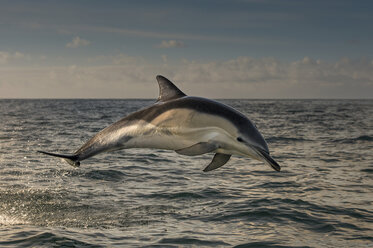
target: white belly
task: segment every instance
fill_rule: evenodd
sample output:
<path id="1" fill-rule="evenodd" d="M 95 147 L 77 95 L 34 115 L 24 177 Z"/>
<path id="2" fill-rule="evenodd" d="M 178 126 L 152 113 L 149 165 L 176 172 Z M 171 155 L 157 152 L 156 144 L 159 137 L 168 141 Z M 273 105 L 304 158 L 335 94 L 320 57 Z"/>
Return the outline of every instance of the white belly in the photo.
<path id="1" fill-rule="evenodd" d="M 128 127 L 125 133 L 126 136 L 131 136 L 132 138 L 125 142 L 120 144 L 123 149 L 130 148 L 150 148 L 172 150 L 177 150 L 185 148 L 193 145 L 200 142 L 217 142 L 222 139 L 228 134 L 222 129 L 214 127 L 196 128 L 185 127 L 161 128 L 148 124 L 146 125 L 132 126 Z"/>

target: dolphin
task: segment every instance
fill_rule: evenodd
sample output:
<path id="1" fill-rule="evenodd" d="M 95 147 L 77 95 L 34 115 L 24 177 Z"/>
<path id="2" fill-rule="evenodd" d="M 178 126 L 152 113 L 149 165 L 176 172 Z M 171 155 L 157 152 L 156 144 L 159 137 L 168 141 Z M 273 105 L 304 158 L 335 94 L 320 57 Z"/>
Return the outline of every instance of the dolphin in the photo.
<path id="1" fill-rule="evenodd" d="M 99 132 L 89 140 L 73 154 L 67 155 L 41 151 L 37 152 L 65 159 L 71 166 L 79 167 L 81 161 L 101 153 L 123 149 L 136 148 L 151 148 L 172 150 L 179 154 L 193 156 L 209 153 L 215 153 L 211 162 L 204 168 L 204 172 L 212 171 L 226 164 L 233 154 L 252 158 L 263 162 L 279 172 L 281 167 L 270 155 L 267 143 L 254 124 L 244 115 L 231 107 L 213 100 L 199 97 L 187 96 L 169 80 L 159 74 L 156 78 L 159 85 L 159 96 L 155 104 L 130 114 Z"/>

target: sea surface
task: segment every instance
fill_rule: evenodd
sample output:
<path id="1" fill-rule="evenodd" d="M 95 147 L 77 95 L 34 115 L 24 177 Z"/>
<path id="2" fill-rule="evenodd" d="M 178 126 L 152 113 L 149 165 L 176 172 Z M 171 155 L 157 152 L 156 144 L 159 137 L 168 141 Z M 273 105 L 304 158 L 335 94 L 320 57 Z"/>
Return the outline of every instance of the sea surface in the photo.
<path id="1" fill-rule="evenodd" d="M 190 157 L 177 154 L 173 151 L 142 149 L 132 149 L 102 154 L 82 162 L 80 168 L 74 168 L 61 159 L 39 154 L 37 150 L 67 153 L 72 153 L 98 131 L 128 114 L 153 103 L 153 100 L 0 100 L 0 247 L 373 247 L 373 100 L 220 100 L 244 113 L 255 123 L 267 141 L 272 155 L 283 168 L 279 173 L 260 162 L 234 155 L 225 166 L 206 174 L 201 170 L 211 161 L 212 154 Z"/>

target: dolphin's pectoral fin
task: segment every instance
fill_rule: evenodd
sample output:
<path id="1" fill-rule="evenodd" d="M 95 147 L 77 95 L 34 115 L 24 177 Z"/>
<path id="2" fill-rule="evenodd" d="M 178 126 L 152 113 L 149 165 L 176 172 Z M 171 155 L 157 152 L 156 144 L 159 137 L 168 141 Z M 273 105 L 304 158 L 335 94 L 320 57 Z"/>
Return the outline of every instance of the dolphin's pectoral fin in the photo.
<path id="1" fill-rule="evenodd" d="M 191 156 L 201 155 L 207 153 L 212 152 L 218 148 L 219 147 L 215 144 L 210 143 L 206 142 L 202 142 L 198 143 L 189 147 L 177 150 L 174 151 L 178 153 L 179 154 Z"/>
<path id="2" fill-rule="evenodd" d="M 216 153 L 213 158 L 209 165 L 207 165 L 203 171 L 206 172 L 214 170 L 222 166 L 228 162 L 231 156 L 232 155 L 228 154 Z"/>

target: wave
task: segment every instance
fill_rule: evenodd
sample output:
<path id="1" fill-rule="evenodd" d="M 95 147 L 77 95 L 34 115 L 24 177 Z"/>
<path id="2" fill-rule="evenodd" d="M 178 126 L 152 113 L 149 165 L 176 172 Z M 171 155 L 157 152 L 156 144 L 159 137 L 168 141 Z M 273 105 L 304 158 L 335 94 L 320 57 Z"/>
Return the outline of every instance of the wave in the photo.
<path id="1" fill-rule="evenodd" d="M 362 171 L 362 172 L 373 173 L 373 167 L 372 169 L 368 168 L 360 170 Z"/>
<path id="2" fill-rule="evenodd" d="M 356 140 L 367 141 L 373 141 L 373 137 L 372 136 L 364 135 L 362 136 L 360 136 L 356 138 Z"/>
<path id="3" fill-rule="evenodd" d="M 29 247 L 57 247 L 55 246 L 62 247 L 90 247 L 99 248 L 104 246 L 92 244 L 63 236 L 48 232 L 44 232 L 36 234 L 33 232 L 19 232 L 21 233 L 16 233 L 11 236 L 8 241 L 0 241 L 0 245 L 3 247 L 6 246 Z M 18 239 L 17 236 L 21 236 Z"/>
<path id="4" fill-rule="evenodd" d="M 335 138 L 334 142 L 341 143 L 345 143 L 347 144 L 359 142 L 369 142 L 373 141 L 373 136 L 367 135 L 363 135 L 353 138 L 336 139 Z"/>
<path id="5" fill-rule="evenodd" d="M 159 241 L 160 244 L 166 244 L 173 245 L 171 244 L 182 245 L 202 246 L 210 246 L 214 247 L 224 245 L 230 245 L 222 241 L 212 241 L 199 239 L 186 237 L 182 237 L 184 238 L 164 238 Z"/>
<path id="6" fill-rule="evenodd" d="M 91 170 L 93 171 L 85 172 L 83 176 L 89 179 L 101 180 L 110 181 L 116 181 L 114 182 L 120 181 L 126 176 L 123 172 L 116 170 Z"/>
<path id="7" fill-rule="evenodd" d="M 286 141 L 291 142 L 299 142 L 312 141 L 312 140 L 301 138 L 287 137 L 281 136 L 277 136 L 279 137 L 272 137 L 266 138 L 266 140 L 268 143 L 275 142 L 282 142 Z"/>
<path id="8" fill-rule="evenodd" d="M 180 192 L 172 193 L 167 192 L 163 193 L 156 193 L 149 195 L 145 196 L 145 195 L 142 197 L 152 198 L 156 198 L 156 199 L 160 198 L 169 199 L 198 199 L 205 198 L 205 196 L 203 194 L 190 192 Z"/>
<path id="9" fill-rule="evenodd" d="M 156 198 L 173 199 L 191 199 L 189 200 L 198 199 L 209 199 L 207 198 L 217 199 L 232 198 L 229 195 L 219 190 L 210 188 L 208 188 L 198 192 L 183 191 L 179 192 L 167 192 L 155 193 L 148 195 L 143 195 L 143 197 L 150 198 Z"/>
<path id="10" fill-rule="evenodd" d="M 304 228 L 317 233 L 322 233 L 333 232 L 339 230 L 349 229 L 355 231 L 372 231 L 373 229 L 358 225 L 361 222 L 371 222 L 373 217 L 372 213 L 368 211 L 360 209 L 343 208 L 339 207 L 320 205 L 299 199 L 297 200 L 276 198 L 274 199 L 259 199 L 249 200 L 242 202 L 228 204 L 224 206 L 225 210 L 208 217 L 203 217 L 200 219 L 207 221 L 222 222 L 244 221 L 249 222 L 264 221 L 272 223 L 282 223 L 288 225 L 294 223 Z M 347 218 L 351 219 L 348 222 L 342 221 Z"/>
<path id="11" fill-rule="evenodd" d="M 308 248 L 311 246 L 291 246 L 285 245 L 287 246 L 280 245 L 277 243 L 268 241 L 265 241 L 261 242 L 253 242 L 237 245 L 232 248 L 255 248 L 259 247 L 262 248 L 293 248 Z"/>

